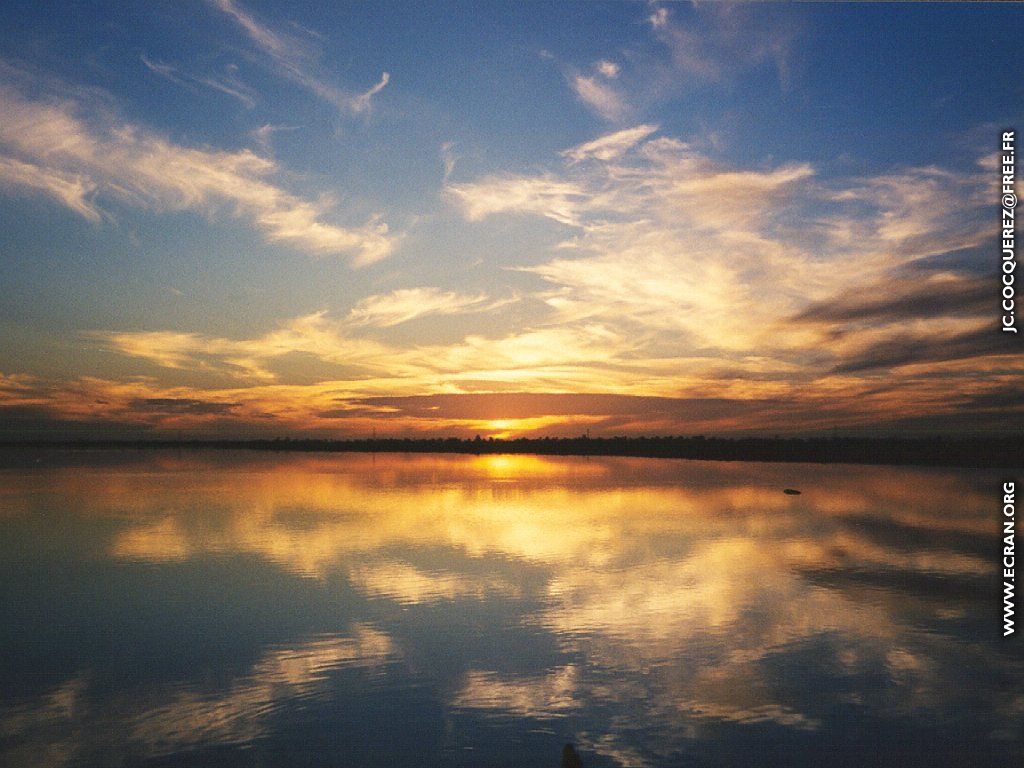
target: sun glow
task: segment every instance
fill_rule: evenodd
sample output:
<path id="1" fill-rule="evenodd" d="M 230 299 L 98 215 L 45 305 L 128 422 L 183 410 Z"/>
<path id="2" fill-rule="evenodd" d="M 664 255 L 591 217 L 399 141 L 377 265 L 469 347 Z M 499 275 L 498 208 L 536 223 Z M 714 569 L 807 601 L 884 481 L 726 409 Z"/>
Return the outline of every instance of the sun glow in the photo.
<path id="1" fill-rule="evenodd" d="M 519 420 L 509 419 L 499 419 L 488 422 L 488 429 L 493 430 L 502 431 L 506 432 L 514 428 L 517 424 Z"/>

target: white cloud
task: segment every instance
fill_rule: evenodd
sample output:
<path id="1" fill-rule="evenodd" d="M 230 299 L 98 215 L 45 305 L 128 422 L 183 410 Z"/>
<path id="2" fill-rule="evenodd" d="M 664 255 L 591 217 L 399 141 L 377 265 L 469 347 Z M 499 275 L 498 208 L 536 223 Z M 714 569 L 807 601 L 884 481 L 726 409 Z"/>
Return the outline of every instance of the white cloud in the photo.
<path id="1" fill-rule="evenodd" d="M 383 222 L 373 221 L 353 228 L 324 221 L 327 206 L 302 199 L 272 182 L 279 169 L 274 161 L 247 150 L 222 151 L 184 147 L 140 126 L 117 122 L 103 115 L 89 121 L 79 116 L 81 105 L 67 101 L 37 101 L 0 82 L 0 108 L 6 116 L 0 127 L 0 151 L 4 152 L 0 170 L 0 185 L 43 192 L 89 220 L 97 220 L 101 213 L 94 201 L 96 196 L 158 211 L 195 210 L 211 216 L 222 208 L 257 225 L 268 240 L 283 242 L 315 254 L 350 254 L 356 265 L 368 264 L 388 256 L 397 242 Z"/>
<path id="2" fill-rule="evenodd" d="M 297 130 L 300 126 L 282 125 L 265 124 L 249 132 L 249 134 L 256 144 L 265 149 L 270 147 L 272 137 L 277 133 Z"/>
<path id="3" fill-rule="evenodd" d="M 565 69 L 566 81 L 578 99 L 602 119 L 616 124 L 639 117 L 656 105 L 698 88 L 736 80 L 752 70 L 775 67 L 780 85 L 785 88 L 791 78 L 793 42 L 798 30 L 787 20 L 765 13 L 754 4 L 695 3 L 691 13 L 678 14 L 664 7 L 652 7 L 646 18 L 655 45 L 649 50 L 638 50 L 631 55 L 628 71 L 610 58 L 600 58 L 584 70 L 580 67 Z"/>
<path id="4" fill-rule="evenodd" d="M 664 28 L 668 23 L 669 18 L 667 8 L 659 7 L 654 9 L 648 18 L 649 23 L 656 29 Z"/>
<path id="5" fill-rule="evenodd" d="M 0 156 L 0 187 L 13 191 L 28 191 L 41 193 L 59 202 L 90 221 L 98 222 L 101 218 L 100 212 L 90 200 L 96 189 L 96 185 L 86 177 L 78 174 L 64 173 L 8 157 Z"/>
<path id="6" fill-rule="evenodd" d="M 383 72 L 380 81 L 363 93 L 356 96 L 349 100 L 349 104 L 351 109 L 356 112 L 363 112 L 369 109 L 371 105 L 371 98 L 382 90 L 388 84 L 390 77 L 389 72 Z"/>
<path id="7" fill-rule="evenodd" d="M 695 5 L 693 16 L 685 23 L 677 21 L 666 8 L 656 8 L 648 18 L 653 34 L 669 51 L 674 72 L 671 79 L 678 81 L 694 80 L 713 81 L 735 77 L 743 70 L 765 64 L 775 64 L 781 80 L 785 80 L 790 49 L 796 33 L 794 28 L 773 17 L 760 13 L 759 9 L 741 4 L 709 3 Z M 689 77 L 680 79 L 680 73 Z"/>
<path id="8" fill-rule="evenodd" d="M 251 110 L 256 104 L 255 98 L 250 89 L 233 78 L 228 82 L 207 76 L 196 76 L 184 73 L 174 66 L 165 63 L 153 61 L 142 55 L 140 60 L 152 72 L 172 82 L 189 88 L 194 84 L 203 86 L 235 98 Z"/>
<path id="9" fill-rule="evenodd" d="M 591 158 L 603 161 L 612 160 L 632 148 L 658 130 L 658 126 L 646 124 L 608 134 L 591 141 L 563 151 L 562 155 L 574 161 L 580 161 Z"/>
<path id="10" fill-rule="evenodd" d="M 310 45 L 274 30 L 257 20 L 253 15 L 234 0 L 208 0 L 211 4 L 229 16 L 263 52 L 269 55 L 278 74 L 306 89 L 322 100 L 328 102 L 343 112 L 361 113 L 371 108 L 371 99 L 389 83 L 390 75 L 385 71 L 376 85 L 361 93 L 351 93 L 332 84 L 316 72 L 314 51 Z"/>
<path id="11" fill-rule="evenodd" d="M 570 75 L 569 83 L 576 95 L 584 104 L 601 117 L 611 122 L 617 122 L 623 120 L 631 112 L 631 107 L 620 93 L 609 85 L 600 81 L 595 77 L 579 74 Z"/>
<path id="12" fill-rule="evenodd" d="M 294 57 L 297 51 L 287 39 L 265 26 L 257 22 L 253 16 L 232 0 L 209 0 L 213 5 L 233 18 L 236 23 L 245 31 L 254 42 L 270 54 L 283 59 Z"/>
<path id="13" fill-rule="evenodd" d="M 156 74 L 178 84 L 184 85 L 184 81 L 178 76 L 177 69 L 170 65 L 160 62 L 152 61 L 143 55 L 139 58 L 148 70 Z"/>
<path id="14" fill-rule="evenodd" d="M 422 317 L 433 315 L 450 315 L 476 311 L 486 311 L 505 305 L 508 301 L 492 302 L 486 294 L 466 295 L 430 287 L 397 290 L 390 293 L 366 297 L 357 303 L 346 318 L 346 323 L 355 326 L 390 327 Z"/>
<path id="15" fill-rule="evenodd" d="M 960 232 L 961 247 L 980 244 L 990 230 L 986 224 L 979 222 L 965 239 L 961 217 L 956 215 L 965 208 L 985 205 L 987 192 L 984 174 L 959 174 L 937 167 L 907 169 L 855 180 L 833 194 L 833 201 L 863 208 L 862 214 L 855 220 L 844 220 L 839 216 L 829 220 L 837 236 L 851 241 L 891 243 L 900 257 L 910 253 L 919 256 L 950 251 L 950 237 L 957 237 L 955 230 Z"/>
<path id="16" fill-rule="evenodd" d="M 578 224 L 578 210 L 586 195 L 584 190 L 571 181 L 560 180 L 550 176 L 531 177 L 517 176 L 499 176 L 487 178 L 475 183 L 449 185 L 446 190 L 459 204 L 470 221 L 479 220 L 493 214 L 507 212 L 539 214 L 566 224 Z"/>
<path id="17" fill-rule="evenodd" d="M 446 184 L 451 175 L 454 171 L 457 158 L 454 152 L 454 142 L 449 141 L 442 144 L 440 148 L 440 155 L 444 170 L 443 181 Z"/>

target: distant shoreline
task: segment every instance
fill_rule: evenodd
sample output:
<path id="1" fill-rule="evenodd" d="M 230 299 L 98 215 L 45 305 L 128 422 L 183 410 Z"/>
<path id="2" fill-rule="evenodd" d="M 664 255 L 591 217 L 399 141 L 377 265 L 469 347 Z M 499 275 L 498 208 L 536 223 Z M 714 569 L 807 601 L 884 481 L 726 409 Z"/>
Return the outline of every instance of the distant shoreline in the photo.
<path id="1" fill-rule="evenodd" d="M 329 440 L 324 439 L 184 440 L 74 440 L 70 441 L 18 440 L 0 441 L 0 449 L 201 449 L 312 452 L 346 452 L 484 454 L 527 454 L 561 456 L 608 456 L 687 459 L 692 460 L 943 466 L 999 469 L 1024 468 L 1024 438 L 1000 437 L 960 439 L 955 438 L 752 438 L 656 437 L 624 437 L 602 438 L 577 437 L 569 438 L 468 439 L 452 438 L 396 438 Z"/>

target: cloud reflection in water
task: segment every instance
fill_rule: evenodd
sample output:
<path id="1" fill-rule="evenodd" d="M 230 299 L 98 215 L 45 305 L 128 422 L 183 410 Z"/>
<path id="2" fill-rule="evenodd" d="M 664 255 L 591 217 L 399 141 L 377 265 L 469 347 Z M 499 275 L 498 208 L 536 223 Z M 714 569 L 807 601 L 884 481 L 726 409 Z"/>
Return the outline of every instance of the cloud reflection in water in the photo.
<path id="1" fill-rule="evenodd" d="M 309 597 L 315 637 L 251 638 L 252 665 L 227 675 L 211 660 L 187 679 L 147 680 L 145 673 L 113 690 L 97 684 L 95 669 L 118 659 L 95 660 L 54 688 L 4 701 L 1 730 L 17 744 L 8 755 L 49 755 L 52 765 L 99 754 L 156 756 L 216 746 L 269 749 L 287 764 L 289 711 L 314 709 L 324 730 L 333 726 L 337 701 L 364 700 L 364 729 L 398 716 L 358 697 L 410 700 L 398 721 L 445 721 L 441 740 L 420 750 L 420 764 L 457 764 L 479 754 L 493 728 L 526 745 L 534 732 L 576 741 L 596 765 L 713 764 L 719 756 L 787 749 L 795 765 L 812 764 L 814 752 L 843 742 L 853 760 L 867 746 L 856 740 L 872 728 L 899 759 L 916 759 L 897 742 L 930 738 L 933 748 L 920 754 L 941 764 L 966 748 L 1020 750 L 1024 710 L 1012 684 L 1024 679 L 1022 662 L 989 637 L 991 578 L 986 552 L 997 542 L 985 473 L 903 468 L 712 463 L 606 458 L 176 454 L 155 452 L 108 462 L 51 460 L 32 472 L 8 473 L 4 523 L 23 548 L 39 547 L 26 522 L 42 504 L 63 523 L 52 535 L 73 539 L 87 555 L 44 553 L 50 557 L 85 557 L 125 575 L 163 568 L 171 581 L 207 562 L 241 562 Z M 387 670 L 386 679 L 338 676 L 345 670 Z M 230 617 L 243 639 L 252 618 L 243 611 Z M 155 609 L 187 613 L 190 605 L 164 602 Z M 800 487 L 800 497 L 782 495 L 783 487 Z M 104 723 L 102 750 L 92 735 Z"/>

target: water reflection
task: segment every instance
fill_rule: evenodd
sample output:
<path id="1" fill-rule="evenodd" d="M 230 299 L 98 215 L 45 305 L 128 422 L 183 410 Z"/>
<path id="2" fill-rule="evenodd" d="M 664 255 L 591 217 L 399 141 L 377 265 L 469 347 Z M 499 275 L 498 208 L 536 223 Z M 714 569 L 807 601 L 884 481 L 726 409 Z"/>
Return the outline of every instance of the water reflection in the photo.
<path id="1" fill-rule="evenodd" d="M 4 658 L 0 665 L 0 754 L 17 764 L 197 763 L 262 760 L 277 765 L 556 765 L 564 742 L 576 743 L 586 765 L 784 765 L 850 764 L 1007 765 L 1022 751 L 1024 663 L 998 635 L 999 588 L 993 566 L 999 545 L 993 502 L 997 479 L 983 472 L 590 458 L 69 452 L 7 457 L 2 482 Z"/>

